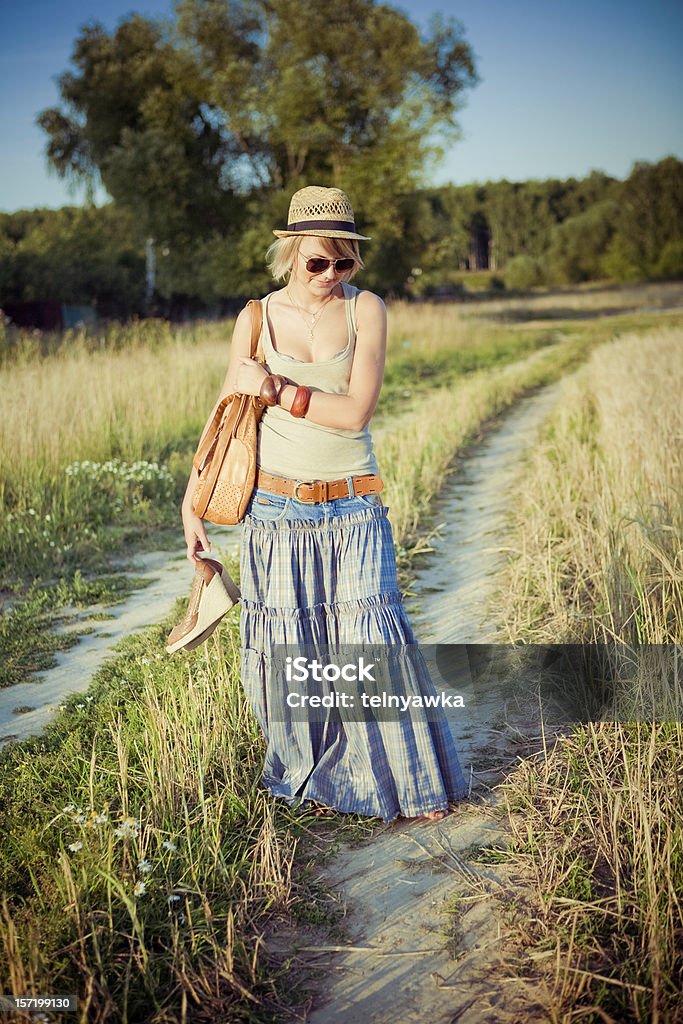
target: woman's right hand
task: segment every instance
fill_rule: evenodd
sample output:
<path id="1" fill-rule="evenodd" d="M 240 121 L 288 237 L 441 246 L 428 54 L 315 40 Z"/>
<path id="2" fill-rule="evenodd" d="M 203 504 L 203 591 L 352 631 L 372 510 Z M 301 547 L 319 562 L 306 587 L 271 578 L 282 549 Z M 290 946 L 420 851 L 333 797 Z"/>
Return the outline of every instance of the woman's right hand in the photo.
<path id="1" fill-rule="evenodd" d="M 198 551 L 211 551 L 211 545 L 205 530 L 204 521 L 188 508 L 183 507 L 182 512 L 182 517 L 184 533 L 187 546 L 187 558 L 194 563 L 199 559 Z"/>

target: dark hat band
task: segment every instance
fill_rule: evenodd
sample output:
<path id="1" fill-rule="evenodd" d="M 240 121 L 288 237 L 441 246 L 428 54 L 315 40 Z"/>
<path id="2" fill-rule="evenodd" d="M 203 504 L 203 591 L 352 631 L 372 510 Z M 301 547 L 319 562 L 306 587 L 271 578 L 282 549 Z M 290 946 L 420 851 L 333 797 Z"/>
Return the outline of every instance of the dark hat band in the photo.
<path id="1" fill-rule="evenodd" d="M 356 233 L 355 223 L 351 221 L 325 220 L 306 220 L 308 221 L 289 223 L 287 227 L 287 231 L 295 232 L 307 230 L 321 230 L 325 229 L 334 230 L 341 230 Z"/>

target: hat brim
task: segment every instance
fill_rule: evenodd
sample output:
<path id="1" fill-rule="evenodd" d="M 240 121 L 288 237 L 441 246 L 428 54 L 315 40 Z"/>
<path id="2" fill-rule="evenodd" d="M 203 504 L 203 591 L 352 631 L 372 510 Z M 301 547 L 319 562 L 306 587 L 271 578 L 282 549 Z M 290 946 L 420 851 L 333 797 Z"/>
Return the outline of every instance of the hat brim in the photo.
<path id="1" fill-rule="evenodd" d="M 340 238 L 356 240 L 371 240 L 371 236 L 364 236 L 356 232 L 330 229 L 320 229 L 296 231 L 280 230 L 273 229 L 273 233 L 279 237 L 309 236 L 314 237 Z"/>

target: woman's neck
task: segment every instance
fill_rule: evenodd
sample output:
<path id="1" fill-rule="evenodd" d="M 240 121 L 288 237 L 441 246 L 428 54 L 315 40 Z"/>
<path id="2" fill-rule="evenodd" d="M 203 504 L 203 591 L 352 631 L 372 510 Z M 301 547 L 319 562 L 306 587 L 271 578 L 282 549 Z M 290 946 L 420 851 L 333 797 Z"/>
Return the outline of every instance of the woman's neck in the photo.
<path id="1" fill-rule="evenodd" d="M 308 287 L 304 282 L 291 278 L 284 290 L 286 294 L 293 303 L 304 310 L 315 313 L 328 303 L 337 295 L 343 298 L 343 290 L 341 282 L 337 282 L 327 291 Z"/>

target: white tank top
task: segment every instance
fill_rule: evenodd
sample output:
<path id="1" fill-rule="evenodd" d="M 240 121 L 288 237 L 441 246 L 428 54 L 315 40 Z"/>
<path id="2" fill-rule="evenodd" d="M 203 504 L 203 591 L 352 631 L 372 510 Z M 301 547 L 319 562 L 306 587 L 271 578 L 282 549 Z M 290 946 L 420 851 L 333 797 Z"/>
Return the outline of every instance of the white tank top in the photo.
<path id="1" fill-rule="evenodd" d="M 304 418 L 296 418 L 279 406 L 271 406 L 264 411 L 258 432 L 257 463 L 264 471 L 298 480 L 333 480 L 349 476 L 379 472 L 368 426 L 361 431 L 345 430 L 318 425 Z M 356 341 L 355 303 L 360 290 L 342 281 L 348 329 L 348 339 L 345 348 L 329 359 L 318 362 L 304 362 L 286 354 L 279 353 L 273 348 L 268 322 L 268 303 L 270 295 L 262 299 L 263 313 L 262 344 L 268 372 L 281 374 L 296 385 L 305 385 L 332 394 L 347 394 Z"/>

